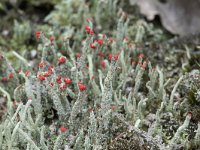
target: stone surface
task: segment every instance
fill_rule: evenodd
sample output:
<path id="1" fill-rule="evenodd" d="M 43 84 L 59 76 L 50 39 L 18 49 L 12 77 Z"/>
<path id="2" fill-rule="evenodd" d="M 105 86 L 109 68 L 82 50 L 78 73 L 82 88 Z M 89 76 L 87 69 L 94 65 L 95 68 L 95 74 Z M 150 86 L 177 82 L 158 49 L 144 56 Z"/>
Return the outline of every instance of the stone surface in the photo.
<path id="1" fill-rule="evenodd" d="M 189 0 L 191 1 L 185 0 L 130 0 L 130 4 L 135 4 L 139 6 L 141 14 L 145 15 L 148 20 L 153 20 L 157 14 L 160 17 L 162 24 L 167 30 L 173 34 L 178 34 L 176 35 L 184 36 L 194 34 L 196 34 L 200 32 L 200 0 Z"/>

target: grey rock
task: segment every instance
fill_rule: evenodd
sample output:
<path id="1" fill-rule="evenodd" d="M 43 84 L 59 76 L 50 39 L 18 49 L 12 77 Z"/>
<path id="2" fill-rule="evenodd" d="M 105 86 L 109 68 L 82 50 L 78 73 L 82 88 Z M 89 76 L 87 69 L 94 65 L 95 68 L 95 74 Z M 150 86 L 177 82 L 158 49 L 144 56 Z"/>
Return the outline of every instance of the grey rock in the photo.
<path id="1" fill-rule="evenodd" d="M 131 4 L 135 4 L 139 6 L 141 14 L 145 15 L 148 20 L 153 20 L 157 14 L 160 17 L 162 24 L 169 32 L 182 36 L 191 35 L 196 34 L 200 32 L 200 0 L 189 0 L 191 1 L 185 0 L 166 0 L 163 2 L 160 0 L 130 0 Z"/>

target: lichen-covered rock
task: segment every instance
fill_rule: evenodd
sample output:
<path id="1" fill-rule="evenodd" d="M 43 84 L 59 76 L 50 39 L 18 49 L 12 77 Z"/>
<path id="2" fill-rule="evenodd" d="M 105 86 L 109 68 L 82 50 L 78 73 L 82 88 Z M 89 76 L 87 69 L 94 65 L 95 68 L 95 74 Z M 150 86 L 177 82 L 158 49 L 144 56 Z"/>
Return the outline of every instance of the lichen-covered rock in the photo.
<path id="1" fill-rule="evenodd" d="M 187 95 L 188 100 L 190 104 L 200 104 L 200 97 L 199 99 L 200 95 L 199 97 L 200 91 L 199 92 L 200 86 L 200 71 L 198 70 L 192 70 L 192 71 L 185 75 L 183 81 L 182 85 L 183 89 L 185 89 L 184 91 Z"/>

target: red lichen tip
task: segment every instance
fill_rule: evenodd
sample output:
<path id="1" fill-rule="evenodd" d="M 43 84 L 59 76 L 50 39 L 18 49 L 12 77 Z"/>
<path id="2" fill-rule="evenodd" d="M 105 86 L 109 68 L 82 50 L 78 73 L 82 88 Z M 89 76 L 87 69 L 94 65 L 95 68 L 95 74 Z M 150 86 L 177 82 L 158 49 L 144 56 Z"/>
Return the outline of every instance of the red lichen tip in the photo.
<path id="1" fill-rule="evenodd" d="M 52 36 L 50 36 L 50 42 L 52 43 L 53 42 L 55 38 Z"/>
<path id="2" fill-rule="evenodd" d="M 44 72 L 43 76 L 44 74 L 44 77 L 49 77 L 51 74 L 48 73 L 50 72 Z"/>
<path id="3" fill-rule="evenodd" d="M 98 39 L 97 41 L 99 45 L 103 45 L 103 40 L 102 39 Z"/>
<path id="4" fill-rule="evenodd" d="M 139 54 L 138 58 L 141 59 L 139 58 L 144 58 L 144 54 Z"/>
<path id="5" fill-rule="evenodd" d="M 63 126 L 62 126 L 59 128 L 60 132 L 65 133 L 68 129 Z"/>
<path id="6" fill-rule="evenodd" d="M 91 78 L 91 79 L 95 79 L 95 78 L 94 74 Z"/>
<path id="7" fill-rule="evenodd" d="M 9 75 L 9 79 L 12 79 L 13 78 L 13 74 L 12 71 Z"/>
<path id="8" fill-rule="evenodd" d="M 119 57 L 119 55 L 117 53 L 114 57 L 114 60 L 117 61 Z"/>
<path id="9" fill-rule="evenodd" d="M 66 61 L 66 57 L 62 56 L 58 59 L 59 64 L 64 64 Z"/>
<path id="10" fill-rule="evenodd" d="M 79 58 L 81 57 L 81 54 L 80 53 L 76 53 L 76 57 Z"/>
<path id="11" fill-rule="evenodd" d="M 8 79 L 7 77 L 3 77 L 3 79 L 1 79 L 5 82 L 9 80 Z"/>
<path id="12" fill-rule="evenodd" d="M 59 76 L 56 78 L 56 82 L 59 84 L 63 83 L 62 82 L 61 79 L 61 76 Z"/>
<path id="13" fill-rule="evenodd" d="M 108 57 L 111 61 L 113 55 L 111 53 L 110 55 L 109 53 Z"/>
<path id="14" fill-rule="evenodd" d="M 100 63 L 103 69 L 107 68 L 106 67 L 106 62 L 102 62 Z"/>
<path id="15" fill-rule="evenodd" d="M 41 34 L 41 32 L 40 31 L 36 31 L 35 34 L 36 38 L 40 38 Z"/>
<path id="16" fill-rule="evenodd" d="M 28 70 L 25 72 L 25 76 L 28 76 L 30 72 L 30 70 Z"/>
<path id="17" fill-rule="evenodd" d="M 40 74 L 38 77 L 40 81 L 44 81 L 45 79 L 44 75 Z"/>
<path id="18" fill-rule="evenodd" d="M 89 33 L 91 34 L 89 35 L 94 35 L 94 31 L 91 29 Z"/>
<path id="19" fill-rule="evenodd" d="M 187 115 L 191 117 L 192 117 L 192 112 L 188 112 Z"/>
<path id="20" fill-rule="evenodd" d="M 95 110 L 92 108 L 88 108 L 88 112 L 93 112 Z"/>
<path id="21" fill-rule="evenodd" d="M 56 78 L 56 82 L 57 81 L 61 80 L 61 76 L 59 76 Z"/>
<path id="22" fill-rule="evenodd" d="M 49 83 L 51 84 L 49 85 L 54 86 L 54 83 L 52 82 Z"/>
<path id="23" fill-rule="evenodd" d="M 72 80 L 68 78 L 64 78 L 64 82 L 67 84 L 71 84 L 72 82 Z"/>
<path id="24" fill-rule="evenodd" d="M 90 47 L 93 49 L 96 49 L 96 45 L 94 43 L 90 43 Z"/>
<path id="25" fill-rule="evenodd" d="M 105 54 L 103 53 L 98 53 L 98 56 L 101 57 L 105 57 Z"/>
<path id="26" fill-rule="evenodd" d="M 79 90 L 81 91 L 85 91 L 86 90 L 86 86 L 82 83 L 78 83 Z"/>
<path id="27" fill-rule="evenodd" d="M 39 65 L 40 68 L 43 68 L 44 66 L 44 62 L 40 62 Z"/>
<path id="28" fill-rule="evenodd" d="M 111 108 L 113 111 L 116 110 L 117 107 L 114 105 L 112 105 Z"/>
<path id="29" fill-rule="evenodd" d="M 90 33 L 91 28 L 89 26 L 85 26 L 85 31 L 88 33 Z"/>
<path id="30" fill-rule="evenodd" d="M 67 88 L 67 85 L 63 85 L 62 88 L 65 89 Z"/>
<path id="31" fill-rule="evenodd" d="M 91 18 L 86 18 L 87 23 L 88 22 L 91 22 Z"/>

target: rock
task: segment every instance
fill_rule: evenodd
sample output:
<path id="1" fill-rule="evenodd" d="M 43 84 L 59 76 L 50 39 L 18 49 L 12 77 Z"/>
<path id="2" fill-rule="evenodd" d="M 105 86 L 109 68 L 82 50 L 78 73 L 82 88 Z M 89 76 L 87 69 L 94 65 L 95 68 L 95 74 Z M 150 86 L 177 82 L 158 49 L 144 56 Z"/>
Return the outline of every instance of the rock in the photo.
<path id="1" fill-rule="evenodd" d="M 162 25 L 170 32 L 173 34 L 176 34 L 182 36 L 186 36 L 195 34 L 200 33 L 200 0 L 189 0 L 191 1 L 185 0 L 130 0 L 130 4 L 135 4 L 139 6 L 141 14 L 145 15 L 148 20 L 153 20 L 157 14 L 160 17 Z"/>

